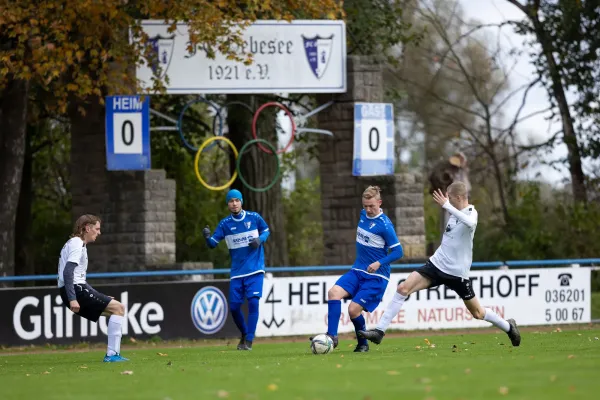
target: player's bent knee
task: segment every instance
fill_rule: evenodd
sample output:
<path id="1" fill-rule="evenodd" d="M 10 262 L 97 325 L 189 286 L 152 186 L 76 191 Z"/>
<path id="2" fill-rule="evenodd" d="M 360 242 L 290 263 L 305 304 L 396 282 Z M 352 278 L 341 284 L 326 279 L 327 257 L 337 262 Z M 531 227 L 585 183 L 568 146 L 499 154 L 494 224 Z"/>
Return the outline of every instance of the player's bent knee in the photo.
<path id="1" fill-rule="evenodd" d="M 328 300 L 342 300 L 344 295 L 343 290 L 340 290 L 341 288 L 335 286 L 328 290 Z"/>
<path id="2" fill-rule="evenodd" d="M 409 285 L 406 284 L 406 281 L 404 281 L 398 285 L 397 290 L 398 293 L 404 296 L 409 296 L 410 294 L 410 289 Z"/>
<path id="3" fill-rule="evenodd" d="M 350 317 L 353 318 L 360 316 L 363 310 L 363 309 L 359 304 L 352 302 L 351 302 L 348 308 L 348 312 Z"/>
<path id="4" fill-rule="evenodd" d="M 111 315 L 124 316 L 125 312 L 125 308 L 123 304 L 116 300 L 112 299 L 106 308 L 106 312 L 107 310 Z"/>

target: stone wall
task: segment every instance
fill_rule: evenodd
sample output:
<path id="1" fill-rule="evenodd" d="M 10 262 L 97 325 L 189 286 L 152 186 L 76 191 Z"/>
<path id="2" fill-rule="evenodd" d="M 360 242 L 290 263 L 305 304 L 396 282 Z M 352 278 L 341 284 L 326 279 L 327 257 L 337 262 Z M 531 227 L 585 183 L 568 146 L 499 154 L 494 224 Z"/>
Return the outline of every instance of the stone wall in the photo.
<path id="1" fill-rule="evenodd" d="M 318 114 L 319 128 L 331 130 L 335 137 L 320 139 L 319 148 L 323 227 L 325 244 L 324 265 L 345 265 L 354 263 L 355 255 L 356 227 L 362 207 L 361 198 L 363 190 L 371 184 L 376 184 L 383 188 L 383 209 L 395 224 L 397 233 L 405 250 L 405 259 L 425 257 L 425 240 L 423 198 L 423 182 L 421 177 L 413 174 L 397 174 L 393 176 L 369 177 L 356 177 L 352 175 L 353 142 L 354 136 L 354 102 L 383 102 L 384 96 L 382 73 L 382 65 L 375 58 L 348 56 L 348 91 L 336 98 L 336 103 Z M 331 100 L 331 95 L 320 95 L 319 105 Z"/>
<path id="2" fill-rule="evenodd" d="M 96 102 L 87 106 L 85 116 L 78 113 L 72 113 L 71 170 L 72 215 L 73 221 L 81 215 L 89 213 L 98 215 L 102 220 L 101 228 L 102 234 L 95 243 L 89 246 L 89 272 L 128 271 L 146 270 L 158 266 L 162 269 L 175 269 L 175 236 L 176 226 L 175 205 L 176 189 L 174 180 L 167 179 L 165 170 L 131 171 L 106 171 L 106 159 L 104 121 L 104 107 Z"/>

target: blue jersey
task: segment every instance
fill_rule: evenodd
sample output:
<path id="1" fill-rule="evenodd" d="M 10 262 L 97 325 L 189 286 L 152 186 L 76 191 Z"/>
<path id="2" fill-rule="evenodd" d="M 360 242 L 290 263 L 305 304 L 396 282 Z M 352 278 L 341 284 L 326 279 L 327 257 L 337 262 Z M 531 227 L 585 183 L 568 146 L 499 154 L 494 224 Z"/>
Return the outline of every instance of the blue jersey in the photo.
<path id="1" fill-rule="evenodd" d="M 231 258 L 231 279 L 243 277 L 264 272 L 264 248 L 262 245 L 255 249 L 249 246 L 250 240 L 260 237 L 262 243 L 269 234 L 269 229 L 266 223 L 258 213 L 243 210 L 238 218 L 231 215 L 221 220 L 213 235 L 209 240 L 216 246 L 221 240 L 225 239 Z"/>
<path id="2" fill-rule="evenodd" d="M 398 238 L 395 232 L 395 227 L 389 218 L 382 211 L 376 216 L 371 218 L 367 216 L 365 210 L 362 210 L 357 230 L 356 243 L 356 260 L 353 266 L 354 269 L 389 280 L 390 274 L 390 262 L 402 257 L 402 248 Z M 368 266 L 378 260 L 381 264 L 378 270 L 373 273 L 367 273 Z"/>

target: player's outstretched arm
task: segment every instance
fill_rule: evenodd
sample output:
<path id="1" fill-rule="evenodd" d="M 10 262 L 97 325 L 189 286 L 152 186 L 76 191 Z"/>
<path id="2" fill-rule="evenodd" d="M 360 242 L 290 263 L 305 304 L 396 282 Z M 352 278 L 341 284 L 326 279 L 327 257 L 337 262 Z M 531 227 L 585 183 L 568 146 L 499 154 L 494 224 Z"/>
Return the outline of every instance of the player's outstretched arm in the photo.
<path id="1" fill-rule="evenodd" d="M 462 212 L 450 204 L 449 198 L 443 194 L 443 192 L 438 188 L 432 195 L 434 200 L 441 206 L 463 223 L 473 229 L 477 224 L 477 212 L 473 212 L 469 215 Z"/>

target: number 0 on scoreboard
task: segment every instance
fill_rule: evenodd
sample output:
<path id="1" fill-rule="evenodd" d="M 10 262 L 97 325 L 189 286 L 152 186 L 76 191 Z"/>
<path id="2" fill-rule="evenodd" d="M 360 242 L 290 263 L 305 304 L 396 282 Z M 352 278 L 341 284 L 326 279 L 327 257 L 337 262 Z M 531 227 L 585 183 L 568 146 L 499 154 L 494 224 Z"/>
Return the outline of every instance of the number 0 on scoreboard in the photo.
<path id="1" fill-rule="evenodd" d="M 355 103 L 354 114 L 354 129 L 353 176 L 360 176 L 392 175 L 394 172 L 394 128 L 393 105 L 385 103 Z"/>
<path id="2" fill-rule="evenodd" d="M 107 170 L 145 170 L 150 168 L 149 104 L 150 96 L 107 96 L 105 101 L 106 113 L 106 140 Z"/>

